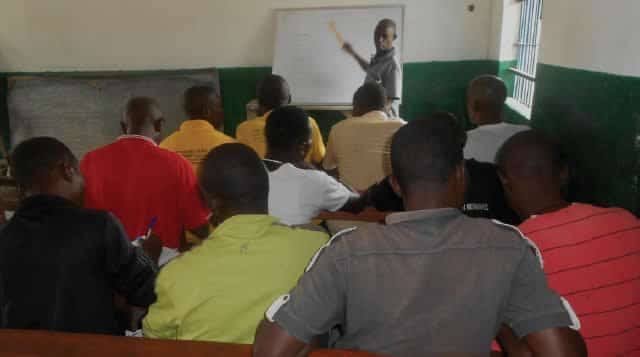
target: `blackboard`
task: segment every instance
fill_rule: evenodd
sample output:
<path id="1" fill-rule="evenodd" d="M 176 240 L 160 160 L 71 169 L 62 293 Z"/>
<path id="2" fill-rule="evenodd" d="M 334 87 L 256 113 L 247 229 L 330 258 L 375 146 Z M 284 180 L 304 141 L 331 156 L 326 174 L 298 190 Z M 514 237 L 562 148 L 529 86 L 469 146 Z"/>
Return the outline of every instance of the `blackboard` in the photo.
<path id="1" fill-rule="evenodd" d="M 137 96 L 148 96 L 157 100 L 166 120 L 163 132 L 164 137 L 176 130 L 184 119 L 182 100 L 184 91 L 194 85 L 212 85 L 220 94 L 217 70 L 204 70 L 199 72 L 141 75 L 126 74 L 72 75 L 56 75 L 21 77 L 10 78 L 9 83 L 8 103 L 12 146 L 28 138 L 39 136 L 51 136 L 59 139 L 69 146 L 79 158 L 89 151 L 111 142 L 121 134 L 120 123 L 126 102 L 131 98 Z"/>

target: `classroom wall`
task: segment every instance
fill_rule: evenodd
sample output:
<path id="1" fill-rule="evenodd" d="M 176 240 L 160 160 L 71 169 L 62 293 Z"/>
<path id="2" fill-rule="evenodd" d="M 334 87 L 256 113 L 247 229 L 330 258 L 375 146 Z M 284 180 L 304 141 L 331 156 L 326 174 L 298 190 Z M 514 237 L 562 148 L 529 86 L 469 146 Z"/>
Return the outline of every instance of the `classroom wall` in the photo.
<path id="1" fill-rule="evenodd" d="M 0 6 L 0 54 L 0 72 L 11 73 L 21 72 L 36 73 L 48 71 L 149 70 L 219 67 L 226 121 L 225 130 L 232 135 L 237 125 L 245 116 L 244 106 L 254 95 L 256 83 L 271 70 L 275 27 L 273 8 L 392 4 L 406 5 L 404 44 L 405 88 L 402 115 L 410 120 L 438 109 L 448 110 L 465 117 L 464 89 L 471 78 L 482 73 L 496 73 L 499 61 L 490 54 L 494 5 L 504 0 L 352 0 L 348 2 L 341 0 L 183 0 L 122 0 L 100 1 L 72 0 L 42 1 L 38 0 L 2 0 Z M 325 133 L 332 123 L 342 118 L 334 114 L 317 113 Z M 473 13 L 468 10 L 469 4 L 475 6 Z"/>
<path id="2" fill-rule="evenodd" d="M 608 205 L 620 205 L 640 212 L 639 164 L 640 150 L 640 46 L 636 30 L 640 4 L 637 0 L 602 1 L 598 0 L 564 0 L 544 2 L 540 60 L 537 75 L 532 124 L 558 138 L 572 158 L 576 160 L 576 185 L 573 189 L 573 195 L 579 200 Z"/>

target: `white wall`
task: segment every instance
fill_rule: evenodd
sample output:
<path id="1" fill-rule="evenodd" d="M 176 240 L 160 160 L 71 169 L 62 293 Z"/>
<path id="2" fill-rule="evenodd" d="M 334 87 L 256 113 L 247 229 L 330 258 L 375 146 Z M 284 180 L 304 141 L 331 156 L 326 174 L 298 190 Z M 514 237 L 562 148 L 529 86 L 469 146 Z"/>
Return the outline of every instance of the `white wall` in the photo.
<path id="1" fill-rule="evenodd" d="M 273 58 L 274 27 L 273 9 L 291 7 L 335 6 L 381 4 L 406 4 L 405 35 L 405 62 L 441 60 L 487 59 L 491 28 L 491 1 L 483 0 L 313 0 L 0 0 L 0 71 L 91 70 L 128 70 L 244 66 L 270 66 Z M 472 2 L 477 6 L 473 14 L 466 9 Z"/>
<path id="2" fill-rule="evenodd" d="M 640 0 L 559 0 L 544 2 L 540 62 L 547 64 L 633 76 L 640 76 Z"/>
<path id="3" fill-rule="evenodd" d="M 517 48 L 515 44 L 519 39 L 519 31 L 522 3 L 516 0 L 493 0 L 492 27 L 492 31 L 490 39 L 490 47 L 489 58 L 504 61 L 516 60 L 517 56 Z"/>

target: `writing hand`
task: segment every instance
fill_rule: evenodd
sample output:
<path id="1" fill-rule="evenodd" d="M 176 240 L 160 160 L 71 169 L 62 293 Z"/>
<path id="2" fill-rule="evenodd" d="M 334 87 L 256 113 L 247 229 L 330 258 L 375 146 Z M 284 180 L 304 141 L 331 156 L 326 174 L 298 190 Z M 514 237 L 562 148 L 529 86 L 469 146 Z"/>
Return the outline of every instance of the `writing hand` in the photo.
<path id="1" fill-rule="evenodd" d="M 162 242 L 156 234 L 152 233 L 149 238 L 142 242 L 142 248 L 153 261 L 157 264 L 162 251 Z"/>

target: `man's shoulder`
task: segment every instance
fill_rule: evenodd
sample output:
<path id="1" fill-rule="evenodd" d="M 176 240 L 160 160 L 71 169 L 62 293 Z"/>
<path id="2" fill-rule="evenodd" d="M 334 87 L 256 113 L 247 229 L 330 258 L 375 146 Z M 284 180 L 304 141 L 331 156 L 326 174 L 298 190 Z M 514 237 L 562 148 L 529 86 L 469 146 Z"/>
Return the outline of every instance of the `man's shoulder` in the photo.
<path id="1" fill-rule="evenodd" d="M 317 249 L 327 243 L 330 237 L 325 233 L 319 231 L 315 231 L 298 227 L 292 227 L 280 224 L 275 224 L 267 234 L 269 234 L 279 239 L 282 238 L 297 246 L 308 246 Z"/>
<path id="2" fill-rule="evenodd" d="M 265 118 L 263 117 L 258 117 L 250 119 L 244 121 L 237 126 L 236 131 L 251 130 L 258 128 L 258 129 L 265 126 L 266 122 Z"/>

